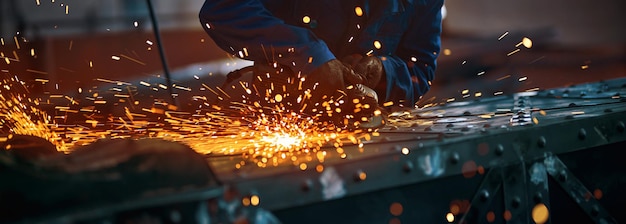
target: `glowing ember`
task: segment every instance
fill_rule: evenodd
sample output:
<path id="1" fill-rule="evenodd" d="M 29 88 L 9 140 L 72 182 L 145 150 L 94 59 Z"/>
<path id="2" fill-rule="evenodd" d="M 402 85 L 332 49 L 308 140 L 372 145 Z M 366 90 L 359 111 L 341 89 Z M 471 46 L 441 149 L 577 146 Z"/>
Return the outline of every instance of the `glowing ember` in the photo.
<path id="1" fill-rule="evenodd" d="M 25 90 L 24 83 L 15 77 L 2 80 L 3 87 L 0 91 L 0 128 L 14 134 L 28 135 L 35 136 L 45 139 L 53 143 L 57 146 L 57 150 L 63 151 L 67 151 L 67 146 L 61 141 L 58 133 L 52 131 L 50 117 L 44 112 L 34 107 L 42 102 L 28 98 L 24 94 L 19 92 Z"/>
<path id="2" fill-rule="evenodd" d="M 41 137 L 55 144 L 59 151 L 70 153 L 76 147 L 89 144 L 104 138 L 156 138 L 179 142 L 190 146 L 199 153 L 214 155 L 239 155 L 247 163 L 238 163 L 235 168 L 240 168 L 246 164 L 252 164 L 260 167 L 277 166 L 284 163 L 300 165 L 302 156 L 316 158 L 323 163 L 326 153 L 320 148 L 334 145 L 337 149 L 345 144 L 362 145 L 362 139 L 368 139 L 370 134 L 359 131 L 347 131 L 333 128 L 329 124 L 321 125 L 314 116 L 308 117 L 280 108 L 270 108 L 262 106 L 257 102 L 233 102 L 229 105 L 208 104 L 206 96 L 194 96 L 193 99 L 200 101 L 202 106 L 210 106 L 208 110 L 200 109 L 193 112 L 177 111 L 177 107 L 159 99 L 152 99 L 142 102 L 138 100 L 125 100 L 137 95 L 140 87 L 150 89 L 154 86 L 164 86 L 163 84 L 140 81 L 135 85 L 128 82 L 104 79 L 96 79 L 104 84 L 114 86 L 103 91 L 96 88 L 77 91 L 90 93 L 85 98 L 64 94 L 51 94 L 35 99 L 29 98 L 27 84 L 17 78 L 4 74 L 0 98 L 0 133 L 31 135 Z M 107 115 L 100 111 L 109 107 L 122 109 Z M 267 99 L 278 104 L 283 101 L 279 94 Z M 209 91 L 220 96 L 226 97 L 227 93 L 221 91 Z M 49 82 L 33 80 L 35 84 L 43 85 Z M 127 104 L 123 107 L 113 107 L 112 104 Z M 184 87 L 188 92 L 192 89 Z"/>
<path id="3" fill-rule="evenodd" d="M 309 103 L 315 87 L 304 86 L 305 77 L 291 77 L 286 80 L 262 80 L 270 77 L 257 77 L 261 83 L 269 83 L 270 87 L 254 85 L 257 81 L 235 84 L 236 88 L 243 88 L 243 95 L 235 95 L 229 92 L 231 86 L 221 88 L 204 85 L 199 88 L 148 80 L 141 80 L 136 83 L 99 77 L 94 79 L 98 84 L 90 87 L 84 83 L 72 87 L 72 91 L 64 92 L 58 86 L 64 84 L 52 76 L 53 72 L 26 68 L 28 80 L 20 80 L 16 74 L 23 73 L 10 68 L 0 72 L 0 134 L 7 135 L 16 134 L 37 136 L 52 142 L 60 152 L 70 153 L 77 148 L 105 138 L 118 139 L 156 138 L 183 143 L 202 154 L 241 156 L 243 163 L 237 163 L 236 169 L 249 164 L 261 167 L 274 166 L 284 163 L 306 168 L 307 162 L 318 170 L 323 170 L 323 165 L 315 166 L 312 160 L 317 159 L 321 164 L 329 155 L 323 148 L 334 147 L 341 158 L 348 157 L 341 147 L 349 144 L 363 146 L 363 139 L 370 140 L 372 130 L 348 131 L 324 121 L 321 117 L 340 117 L 342 102 L 354 102 L 359 108 L 344 108 L 344 111 L 368 110 L 371 105 L 351 99 L 330 99 L 324 102 Z M 39 49 L 29 48 L 26 39 L 14 36 L 15 50 L 0 52 L 0 61 L 12 66 L 24 62 L 18 56 L 41 56 Z M 131 62 L 142 67 L 148 65 L 133 51 L 112 52 L 106 62 L 85 60 L 83 65 L 93 69 L 111 60 L 115 63 Z M 194 94 L 188 101 L 195 102 L 192 109 L 181 109 L 166 97 L 156 95 L 173 89 L 179 92 L 190 92 Z M 357 120 L 350 125 L 366 120 L 352 115 L 343 117 L 346 126 L 348 119 Z M 244 47 L 237 53 L 241 58 L 248 57 L 248 49 Z M 306 24 L 316 22 L 312 17 L 304 16 L 301 21 Z M 354 13 L 358 16 L 363 16 L 365 11 L 357 6 Z M 374 49 L 382 49 L 382 43 L 377 40 L 373 42 Z M 69 5 L 62 3 L 65 13 L 69 15 Z M 144 40 L 148 48 L 155 44 L 150 40 Z M 30 93 L 34 89 L 46 89 L 46 92 Z M 321 106 L 320 110 L 311 112 L 311 108 Z M 133 21 L 133 27 L 141 26 L 138 21 Z M 387 102 L 384 106 L 393 106 L 394 102 Z M 20 42 L 26 43 L 23 50 L 20 46 Z M 0 38 L 1 45 L 5 45 L 4 38 Z M 309 57 L 307 62 L 312 63 L 313 58 Z M 72 50 L 73 40 L 68 49 Z M 200 80 L 199 76 L 194 76 L 195 80 Z M 206 27 L 211 29 L 211 25 L 207 23 Z"/>
<path id="4" fill-rule="evenodd" d="M 279 148 L 284 148 L 288 149 L 299 145 L 302 141 L 302 136 L 291 136 L 287 134 L 276 133 L 272 136 L 262 136 L 261 140 L 271 145 L 275 145 Z"/>

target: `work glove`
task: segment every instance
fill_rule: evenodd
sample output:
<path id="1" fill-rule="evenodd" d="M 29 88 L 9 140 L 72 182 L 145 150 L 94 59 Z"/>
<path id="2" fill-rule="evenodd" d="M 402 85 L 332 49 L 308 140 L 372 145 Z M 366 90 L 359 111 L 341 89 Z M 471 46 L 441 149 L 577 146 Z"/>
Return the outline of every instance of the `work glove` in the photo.
<path id="1" fill-rule="evenodd" d="M 368 87 L 369 83 L 374 83 L 380 80 L 380 70 L 382 70 L 382 66 L 377 66 L 376 62 L 369 59 L 363 59 L 356 63 L 354 68 L 359 70 L 350 69 L 351 65 L 335 59 L 325 63 L 308 76 L 308 80 L 318 84 L 312 93 L 311 102 L 319 104 L 313 106 L 313 112 L 320 114 L 323 121 L 328 120 L 340 128 L 354 129 L 352 128 L 374 128 L 384 125 L 383 120 L 379 120 L 372 123 L 371 118 L 381 111 L 378 107 L 378 97 L 375 91 Z M 363 73 L 358 75 L 357 71 Z M 373 76 L 368 79 L 368 75 Z M 378 80 L 374 80 L 376 75 Z"/>
<path id="2" fill-rule="evenodd" d="M 362 84 L 374 90 L 378 85 L 381 79 L 384 75 L 384 71 L 381 59 L 377 57 L 373 56 L 363 56 L 359 54 L 353 54 L 343 58 L 342 61 L 346 66 L 354 71 L 355 76 L 343 76 L 347 83 L 354 84 Z"/>
<path id="3" fill-rule="evenodd" d="M 246 98 L 246 107 L 253 117 L 263 114 L 282 114 L 294 112 L 298 114 L 304 114 L 308 117 L 315 117 L 320 127 L 333 127 L 343 129 L 349 129 L 356 128 L 373 116 L 378 104 L 376 92 L 361 83 L 353 82 L 348 83 L 344 80 L 361 80 L 361 77 L 339 60 L 333 59 L 323 64 L 309 74 L 298 74 L 285 67 L 275 64 L 270 65 L 261 63 L 255 64 L 253 70 L 254 76 Z M 241 108 L 241 104 L 236 104 L 234 108 Z M 223 89 L 229 89 L 225 85 Z"/>
<path id="4" fill-rule="evenodd" d="M 310 74 L 306 76 L 306 86 L 314 90 L 311 92 L 312 96 L 311 99 L 315 102 L 331 98 L 337 98 L 343 95 L 342 91 L 345 91 L 346 85 L 344 78 L 347 77 L 357 76 L 350 68 L 346 67 L 343 63 L 336 59 L 333 59 L 321 65 Z"/>
<path id="5" fill-rule="evenodd" d="M 268 65 L 261 63 L 254 65 L 254 77 L 252 81 L 253 87 L 257 95 L 261 97 L 260 100 L 274 105 L 270 107 L 277 107 L 289 111 L 313 113 L 319 113 L 321 104 L 333 103 L 346 95 L 346 85 L 344 81 L 344 76 L 357 76 L 352 70 L 348 68 L 341 62 L 337 60 L 330 60 L 317 68 L 309 74 L 296 73 L 287 68 L 276 65 Z"/>

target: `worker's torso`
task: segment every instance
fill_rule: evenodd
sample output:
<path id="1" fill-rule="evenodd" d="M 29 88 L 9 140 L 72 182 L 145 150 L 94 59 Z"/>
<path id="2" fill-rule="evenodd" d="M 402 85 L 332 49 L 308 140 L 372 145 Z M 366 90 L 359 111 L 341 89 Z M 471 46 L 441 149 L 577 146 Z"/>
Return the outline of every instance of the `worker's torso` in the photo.
<path id="1" fill-rule="evenodd" d="M 329 48 L 338 58 L 354 53 L 365 54 L 369 52 L 379 55 L 386 55 L 394 52 L 408 24 L 412 11 L 408 8 L 413 6 L 408 1 L 398 0 L 384 1 L 350 0 L 263 0 L 264 6 L 275 16 L 283 20 L 288 24 L 303 27 L 309 29 L 319 38 L 325 41 Z M 377 41 L 380 45 L 374 44 Z"/>

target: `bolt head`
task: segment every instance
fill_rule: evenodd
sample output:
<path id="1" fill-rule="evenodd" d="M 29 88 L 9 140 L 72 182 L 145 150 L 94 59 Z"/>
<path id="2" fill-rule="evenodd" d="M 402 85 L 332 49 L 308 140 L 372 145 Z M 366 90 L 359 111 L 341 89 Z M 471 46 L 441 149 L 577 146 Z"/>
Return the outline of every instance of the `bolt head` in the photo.
<path id="1" fill-rule="evenodd" d="M 503 145 L 499 144 L 498 144 L 495 149 L 495 153 L 497 156 L 501 156 L 503 154 L 504 150 L 504 149 Z"/>
<path id="2" fill-rule="evenodd" d="M 539 137 L 537 144 L 540 148 L 544 148 L 546 146 L 547 140 L 546 141 L 545 137 L 541 136 L 542 137 Z"/>
<path id="3" fill-rule="evenodd" d="M 593 205 L 591 209 L 591 215 L 595 217 L 599 215 L 599 210 L 600 210 L 598 206 L 597 205 Z"/>
<path id="4" fill-rule="evenodd" d="M 403 171 L 407 173 L 411 172 L 413 170 L 414 166 L 412 162 L 411 161 L 407 161 L 403 166 Z"/>
<path id="5" fill-rule="evenodd" d="M 313 182 L 309 179 L 305 180 L 301 185 L 301 189 L 303 192 L 307 192 L 311 190 L 313 186 Z"/>
<path id="6" fill-rule="evenodd" d="M 578 137 L 581 141 L 582 140 L 586 139 L 587 134 L 585 129 L 583 128 L 581 128 L 578 133 Z"/>
<path id="7" fill-rule="evenodd" d="M 481 201 L 484 202 L 485 202 L 489 199 L 490 195 L 489 191 L 485 190 L 483 190 L 481 191 L 479 196 Z"/>
<path id="8" fill-rule="evenodd" d="M 457 153 L 453 153 L 450 157 L 450 159 L 449 159 L 452 164 L 457 164 L 459 162 L 460 158 L 459 154 Z"/>
<path id="9" fill-rule="evenodd" d="M 520 198 L 516 196 L 517 197 L 514 197 L 511 203 L 512 207 L 515 208 L 519 208 L 520 204 L 521 204 L 521 200 Z"/>
<path id="10" fill-rule="evenodd" d="M 618 132 L 623 133 L 625 131 L 626 127 L 626 124 L 625 126 L 624 122 L 621 121 L 617 123 L 617 128 Z"/>
<path id="11" fill-rule="evenodd" d="M 536 192 L 533 197 L 534 202 L 537 203 L 541 203 L 543 199 L 543 196 L 541 192 Z"/>
<path id="12" fill-rule="evenodd" d="M 565 170 L 563 170 L 559 172 L 558 178 L 561 182 L 565 182 L 567 179 L 567 174 Z"/>

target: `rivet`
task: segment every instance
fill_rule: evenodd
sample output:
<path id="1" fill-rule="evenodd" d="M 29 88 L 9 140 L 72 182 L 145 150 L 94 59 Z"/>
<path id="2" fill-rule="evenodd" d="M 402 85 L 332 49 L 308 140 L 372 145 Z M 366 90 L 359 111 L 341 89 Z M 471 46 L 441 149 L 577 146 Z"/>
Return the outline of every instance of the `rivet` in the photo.
<path id="1" fill-rule="evenodd" d="M 558 177 L 559 181 L 564 182 L 567 180 L 567 174 L 565 170 L 561 170 L 559 173 Z"/>
<path id="2" fill-rule="evenodd" d="M 306 179 L 301 185 L 301 189 L 303 192 L 307 192 L 311 190 L 313 186 L 313 182 L 309 179 Z"/>
<path id="3" fill-rule="evenodd" d="M 517 208 L 519 207 L 521 203 L 521 199 L 520 198 L 516 196 L 517 197 L 514 197 L 511 203 L 511 204 L 513 208 Z"/>
<path id="4" fill-rule="evenodd" d="M 545 137 L 541 136 L 540 136 L 538 140 L 537 144 L 540 148 L 544 148 L 546 145 L 546 141 Z"/>
<path id="5" fill-rule="evenodd" d="M 407 173 L 411 172 L 412 171 L 414 166 L 412 162 L 411 161 L 407 161 L 403 166 L 403 171 Z"/>
<path id="6" fill-rule="evenodd" d="M 491 124 L 484 124 L 483 127 L 486 128 L 490 128 L 491 126 Z"/>
<path id="7" fill-rule="evenodd" d="M 625 122 L 619 121 L 617 124 L 617 128 L 618 132 L 623 133 L 625 131 L 626 127 L 624 123 Z"/>
<path id="8" fill-rule="evenodd" d="M 599 207 L 597 205 L 593 205 L 591 209 L 591 215 L 594 216 L 594 217 L 599 215 Z"/>
<path id="9" fill-rule="evenodd" d="M 427 127 L 423 130 L 426 131 L 432 131 L 432 126 L 428 126 L 430 127 Z"/>
<path id="10" fill-rule="evenodd" d="M 452 164 L 457 164 L 459 162 L 460 158 L 459 154 L 457 153 L 453 153 L 450 157 L 450 159 L 449 159 Z"/>
<path id="11" fill-rule="evenodd" d="M 570 102 L 569 107 L 574 107 L 578 105 L 575 103 L 571 103 Z"/>
<path id="12" fill-rule="evenodd" d="M 480 193 L 479 198 L 482 202 L 486 202 L 489 199 L 490 195 L 488 191 L 486 190 L 482 190 Z"/>
<path id="13" fill-rule="evenodd" d="M 454 127 L 454 124 L 450 123 L 451 124 L 447 124 L 446 127 L 449 128 Z"/>
<path id="14" fill-rule="evenodd" d="M 463 132 L 466 132 L 470 130 L 470 128 L 468 127 L 464 127 L 460 130 Z"/>
<path id="15" fill-rule="evenodd" d="M 467 111 L 463 112 L 463 114 L 464 116 L 468 116 L 472 114 L 470 113 L 472 112 Z"/>
<path id="16" fill-rule="evenodd" d="M 587 134 L 585 129 L 583 128 L 581 128 L 578 133 L 578 137 L 580 140 L 584 140 L 586 138 Z"/>
<path id="17" fill-rule="evenodd" d="M 503 154 L 504 150 L 504 149 L 503 145 L 499 144 L 498 144 L 495 149 L 495 153 L 497 156 L 501 156 Z"/>
<path id="18" fill-rule="evenodd" d="M 533 197 L 534 202 L 537 203 L 541 203 L 543 199 L 543 196 L 541 192 L 536 192 Z"/>

